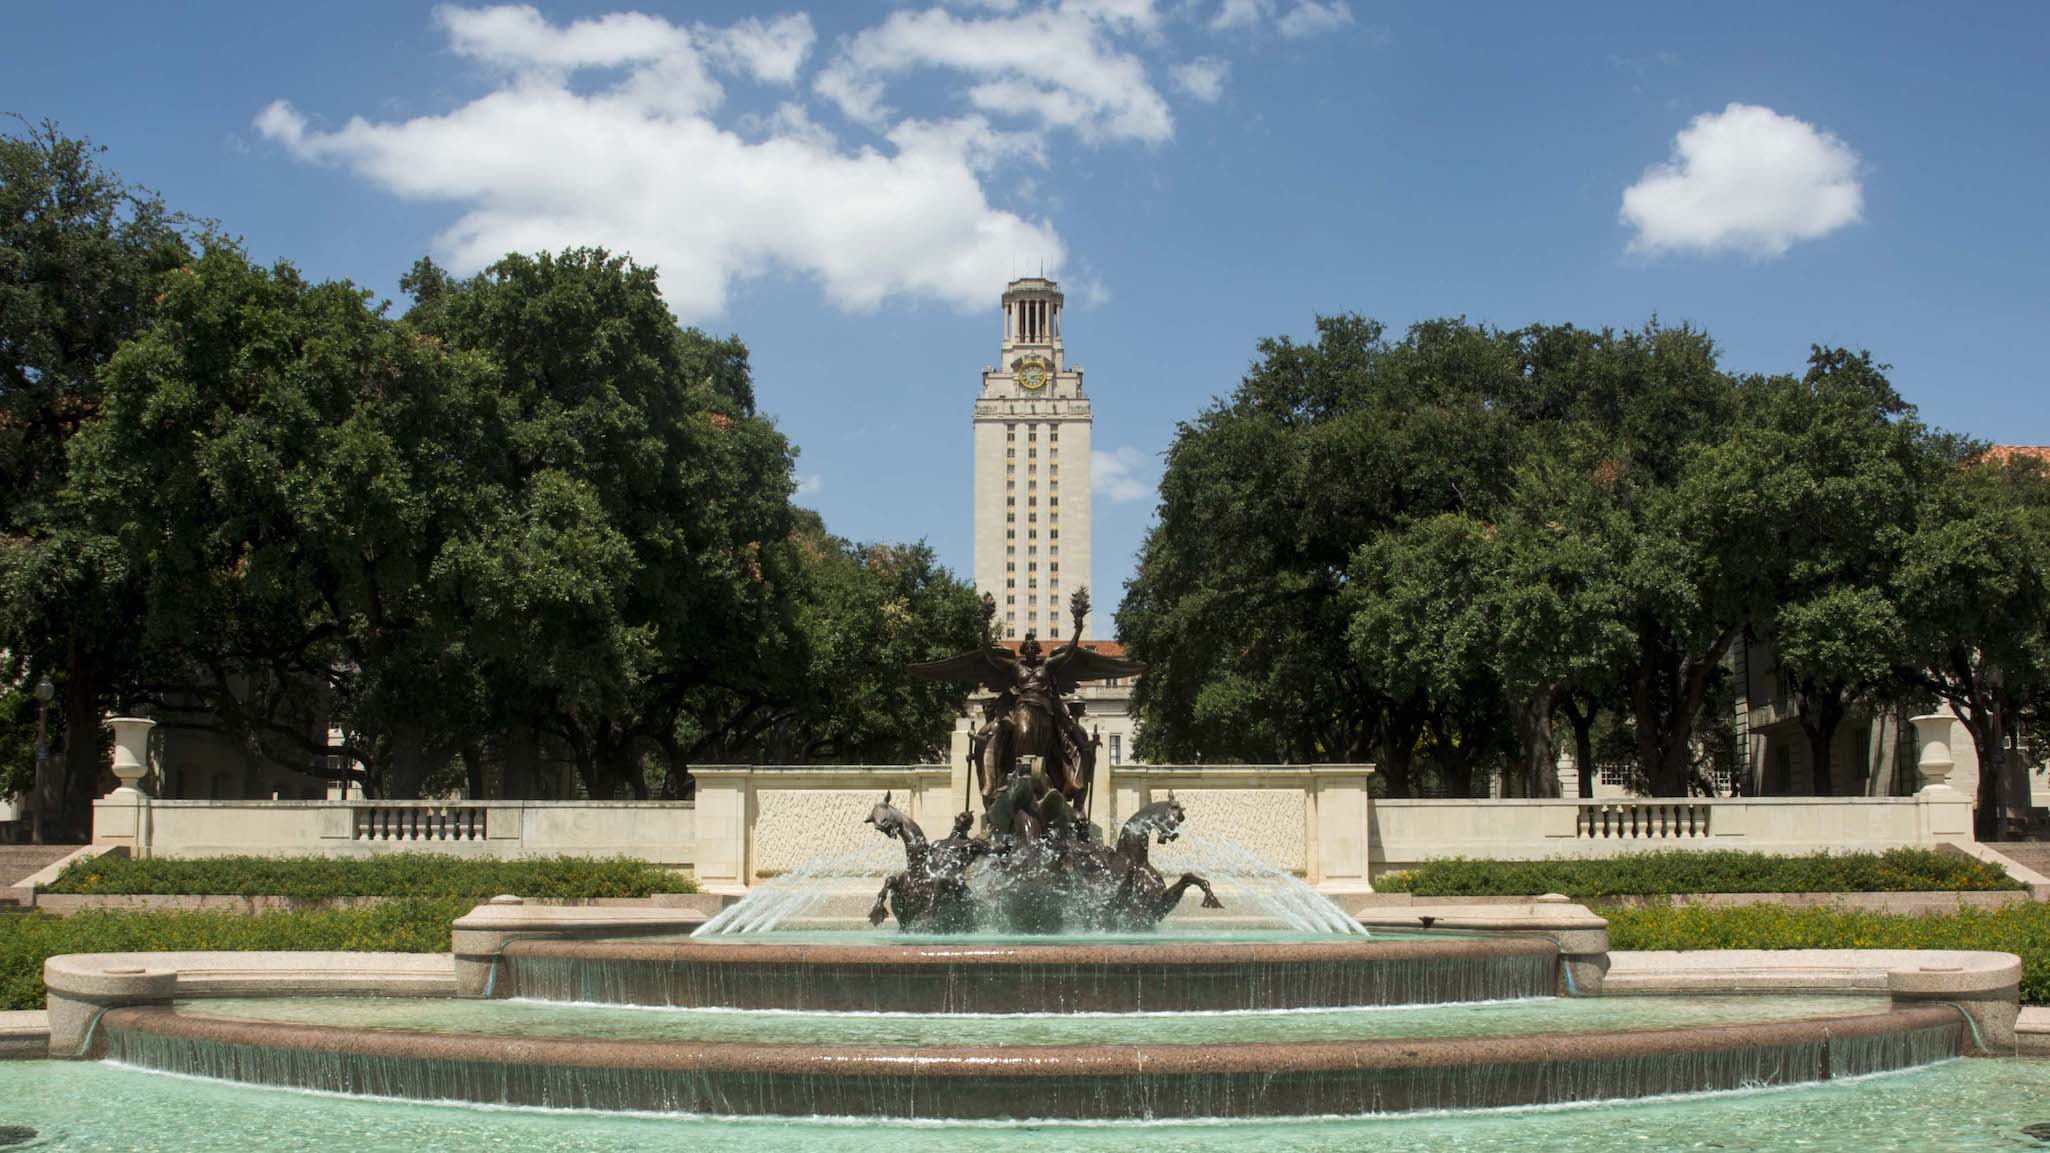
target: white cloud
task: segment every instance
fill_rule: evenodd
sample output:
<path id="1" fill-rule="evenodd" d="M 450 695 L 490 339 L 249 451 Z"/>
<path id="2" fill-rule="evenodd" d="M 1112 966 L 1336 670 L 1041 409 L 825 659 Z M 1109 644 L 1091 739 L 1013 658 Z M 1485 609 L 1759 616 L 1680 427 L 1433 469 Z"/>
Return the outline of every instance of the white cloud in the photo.
<path id="1" fill-rule="evenodd" d="M 1277 22 L 1277 29 L 1284 37 L 1296 39 L 1318 35 L 1350 23 L 1353 19 L 1349 4 L 1344 0 L 1300 0 Z"/>
<path id="2" fill-rule="evenodd" d="M 821 475 L 815 473 L 798 476 L 794 495 L 801 497 L 814 496 L 820 493 L 823 487 L 823 479 Z"/>
<path id="3" fill-rule="evenodd" d="M 744 71 L 760 82 L 793 85 L 813 45 L 815 37 L 808 15 L 800 13 L 765 22 L 750 17 L 724 29 L 699 29 L 711 59 L 737 71 Z"/>
<path id="4" fill-rule="evenodd" d="M 1213 31 L 1226 31 L 1238 28 L 1255 26 L 1273 10 L 1273 0 L 1223 0 L 1218 11 L 1208 24 Z"/>
<path id="5" fill-rule="evenodd" d="M 1636 231 L 1628 249 L 1651 254 L 1674 250 L 1704 252 L 1737 251 L 1761 257 L 1779 257 L 1796 241 L 1817 238 L 1859 221 L 1863 209 L 1858 156 L 1842 140 L 1803 121 L 1763 107 L 1732 102 L 1721 112 L 1700 115 L 1676 135 L 1670 160 L 1648 168 L 1642 177 L 1624 191 L 1620 219 Z"/>
<path id="6" fill-rule="evenodd" d="M 444 114 L 378 123 L 358 117 L 331 131 L 319 130 L 286 101 L 275 101 L 254 119 L 259 133 L 304 161 L 338 165 L 401 198 L 459 204 L 463 213 L 436 241 L 437 253 L 458 272 L 474 271 L 507 253 L 597 244 L 659 267 L 667 302 L 686 321 L 718 315 L 736 281 L 780 269 L 810 276 L 841 308 L 869 308 L 892 296 L 934 299 L 965 308 L 987 307 L 1020 252 L 1060 265 L 1065 247 L 1051 226 L 990 205 L 980 178 L 1002 156 L 1038 157 L 1036 141 L 997 131 L 979 116 L 887 125 L 884 148 L 843 149 L 796 104 L 786 103 L 774 116 L 745 121 L 752 140 L 712 119 L 725 94 L 713 71 L 735 72 L 777 85 L 793 81 L 811 42 L 810 23 L 800 16 L 717 29 L 686 29 L 646 15 L 616 15 L 552 26 L 529 7 L 440 10 L 451 48 L 506 74 L 493 90 Z M 580 69 L 618 69 L 609 87 L 570 86 Z"/>
<path id="7" fill-rule="evenodd" d="M 1124 139 L 1159 144 L 1173 137 L 1173 118 L 1166 101 L 1149 83 L 1142 59 L 1115 46 L 1113 34 L 1150 27 L 1155 18 L 1150 4 L 1070 1 L 1066 4 L 992 17 L 965 18 L 942 8 L 894 12 L 881 24 L 856 34 L 814 81 L 815 90 L 855 121 L 877 127 L 896 115 L 885 102 L 887 79 L 918 69 L 952 71 L 973 78 L 966 94 L 974 108 L 991 117 L 1014 117 L 1076 132 L 1085 140 Z"/>
<path id="8" fill-rule="evenodd" d="M 1205 56 L 1170 67 L 1169 74 L 1176 89 L 1201 102 L 1214 103 L 1221 97 L 1224 85 L 1230 74 L 1230 62 L 1220 58 Z"/>
<path id="9" fill-rule="evenodd" d="M 1097 450 L 1091 452 L 1092 492 L 1114 503 L 1122 503 L 1149 498 L 1155 493 L 1157 483 L 1152 477 L 1152 461 L 1137 449 L 1127 444 L 1109 452 Z"/>

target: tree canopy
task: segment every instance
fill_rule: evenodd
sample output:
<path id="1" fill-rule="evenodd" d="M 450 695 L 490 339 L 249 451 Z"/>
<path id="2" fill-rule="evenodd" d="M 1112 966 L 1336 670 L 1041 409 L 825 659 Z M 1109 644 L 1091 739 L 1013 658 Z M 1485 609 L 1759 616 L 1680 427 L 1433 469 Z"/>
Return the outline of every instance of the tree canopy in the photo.
<path id="1" fill-rule="evenodd" d="M 2043 684 L 2045 542 L 2040 467 L 1975 465 L 1977 446 L 1922 425 L 1868 353 L 1816 347 L 1803 373 L 1745 377 L 1724 371 L 1706 333 L 1656 324 L 1625 332 L 1548 325 L 1507 331 L 1450 319 L 1420 323 L 1396 340 L 1369 318 L 1320 317 L 1314 343 L 1268 339 L 1239 387 L 1181 426 L 1167 455 L 1159 511 L 1118 619 L 1128 650 L 1152 667 L 1135 694 L 1145 756 L 1298 761 L 1376 759 L 1394 793 L 1430 788 L 1470 796 L 1497 772 L 1513 794 L 1557 796 L 1555 716 L 1572 720 L 1584 785 L 1594 768 L 1597 714 L 1647 792 L 1675 796 L 1703 787 L 1705 760 L 1725 754 L 1735 649 L 1752 642 L 1767 651 L 1814 751 L 1816 787 L 1829 792 L 1834 733 L 1854 709 L 1944 697 L 1971 724 L 1975 699 L 2014 726 Z M 2018 775 L 1985 749 L 1981 759 L 2012 797 Z"/>
<path id="2" fill-rule="evenodd" d="M 359 781 L 381 796 L 463 786 L 474 795 L 548 796 L 558 788 L 544 761 L 573 764 L 578 791 L 601 798 L 687 789 L 687 765 L 711 757 L 819 760 L 923 758 L 942 748 L 961 702 L 958 689 L 905 682 L 900 666 L 965 648 L 977 637 L 975 596 L 922 545 L 853 545 L 792 504 L 794 448 L 758 408 L 745 345 L 678 325 L 660 298 L 655 271 L 598 249 L 509 256 L 469 278 L 421 260 L 402 281 L 412 305 L 399 317 L 349 282 L 311 282 L 288 263 L 256 264 L 237 242 L 201 225 L 184 232 L 156 201 L 93 169 L 91 151 L 48 128 L 6 144 L 0 316 L 8 358 L 0 462 L 8 471 L 0 615 L 15 672 L 82 666 L 64 685 L 72 822 L 99 782 L 98 715 L 113 708 L 150 707 L 167 730 L 212 730 L 242 752 L 245 789 L 265 764 Z"/>

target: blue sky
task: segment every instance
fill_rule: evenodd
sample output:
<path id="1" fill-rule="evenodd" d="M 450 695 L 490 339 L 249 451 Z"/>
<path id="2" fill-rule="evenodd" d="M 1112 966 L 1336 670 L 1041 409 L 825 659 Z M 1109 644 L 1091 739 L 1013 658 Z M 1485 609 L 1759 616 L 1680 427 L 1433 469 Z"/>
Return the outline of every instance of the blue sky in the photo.
<path id="1" fill-rule="evenodd" d="M 1094 580 L 1099 606 L 1114 607 L 1151 511 L 1159 457 L 1179 422 L 1237 382 L 1263 335 L 1307 335 L 1318 312 L 1360 311 L 1395 326 L 1449 313 L 1497 324 L 1690 322 L 1709 329 L 1736 370 L 1797 369 L 1811 341 L 1871 348 L 1931 422 L 2003 443 L 2050 443 L 2040 332 L 2050 308 L 2048 4 L 1389 5 L 1325 0 L 938 2 L 916 5 L 544 4 L 531 9 L 424 5 L 126 4 L 12 5 L 0 19 L 0 107 L 95 138 L 121 173 L 245 238 L 253 253 L 395 296 L 398 276 L 422 253 L 466 271 L 503 249 L 603 243 L 658 265 L 682 319 L 749 342 L 761 401 L 800 448 L 806 500 L 854 539 L 929 539 L 957 572 L 969 571 L 968 419 L 980 367 L 996 359 L 1002 281 L 1045 265 L 1069 290 L 1068 355 L 1088 369 L 1098 445 L 1119 467 L 1098 470 Z"/>

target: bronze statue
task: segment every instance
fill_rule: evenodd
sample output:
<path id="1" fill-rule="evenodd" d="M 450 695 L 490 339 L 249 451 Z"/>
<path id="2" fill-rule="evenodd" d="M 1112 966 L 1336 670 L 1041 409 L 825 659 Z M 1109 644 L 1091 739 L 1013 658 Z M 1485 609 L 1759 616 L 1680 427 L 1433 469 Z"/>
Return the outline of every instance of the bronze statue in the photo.
<path id="1" fill-rule="evenodd" d="M 904 842 L 907 869 L 887 879 L 869 915 L 875 925 L 894 913 L 901 929 L 960 933 L 979 928 L 1018 932 L 1129 931 L 1150 928 L 1174 909 L 1192 886 L 1204 892 L 1203 907 L 1222 908 L 1208 880 L 1189 872 L 1170 885 L 1149 860 L 1151 843 L 1177 840 L 1186 813 L 1172 795 L 1133 814 L 1110 847 L 1087 818 L 1090 782 L 1100 739 L 1082 730 L 1080 703 L 1063 700 L 1082 682 L 1140 674 L 1144 665 L 1091 652 L 1079 644 L 1090 600 L 1084 588 L 1071 599 L 1075 635 L 1047 656 L 1029 632 L 1015 655 L 993 639 L 994 597 L 984 594 L 982 647 L 949 659 L 911 666 L 914 676 L 972 682 L 993 694 L 984 704 L 984 723 L 971 738 L 969 756 L 983 804 L 983 833 L 971 838 L 972 812 L 960 813 L 950 837 L 933 845 L 887 793 L 867 819 L 880 831 Z M 975 887 L 968 884 L 968 867 L 986 858 Z"/>
<path id="2" fill-rule="evenodd" d="M 992 834 L 1033 839 L 1067 829 L 1066 813 L 1086 810 L 1097 742 L 1079 724 L 1078 705 L 1062 700 L 1083 682 L 1136 675 L 1144 671 L 1140 663 L 1101 655 L 1080 646 L 1082 628 L 1090 606 L 1087 588 L 1078 589 L 1070 601 L 1074 632 L 1071 640 L 1045 655 L 1035 634 L 1028 633 L 1015 654 L 995 641 L 991 629 L 996 607 L 993 595 L 983 596 L 982 646 L 945 660 L 912 665 L 909 671 L 919 678 L 973 682 L 995 694 L 984 706 L 986 722 L 970 741 L 970 758 Z M 1046 805 L 1039 790 L 1026 799 L 1027 785 L 1015 781 L 1022 758 L 1035 758 L 1060 805 Z"/>
<path id="3" fill-rule="evenodd" d="M 970 840 L 966 835 L 974 820 L 966 810 L 957 817 L 951 837 L 934 844 L 928 842 L 921 828 L 906 814 L 891 803 L 892 794 L 888 791 L 865 820 L 881 833 L 901 839 L 905 847 L 907 870 L 887 877 L 868 918 L 872 924 L 879 924 L 893 911 L 901 925 L 939 932 L 965 932 L 974 929 L 974 916 L 965 882 L 966 866 L 989 849 L 988 843 Z"/>

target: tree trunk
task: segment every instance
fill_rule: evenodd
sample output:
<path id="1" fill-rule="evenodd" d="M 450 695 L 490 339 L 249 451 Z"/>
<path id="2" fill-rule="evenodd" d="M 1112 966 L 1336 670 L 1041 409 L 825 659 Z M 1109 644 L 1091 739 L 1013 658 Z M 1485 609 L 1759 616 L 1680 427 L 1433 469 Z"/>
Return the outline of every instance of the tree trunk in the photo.
<path id="1" fill-rule="evenodd" d="M 1415 795 L 1415 747 L 1424 726 L 1423 705 L 1420 694 L 1390 707 L 1383 737 L 1382 769 L 1386 779 L 1388 796 L 1396 798 L 1407 798 Z"/>
<path id="2" fill-rule="evenodd" d="M 44 842 L 82 844 L 91 840 L 93 801 L 100 796 L 102 775 L 106 770 L 101 757 L 100 697 L 102 688 L 98 668 L 75 635 L 67 645 L 67 668 L 62 712 L 65 726 L 61 788 Z"/>
<path id="3" fill-rule="evenodd" d="M 481 741 L 472 740 L 464 743 L 461 754 L 465 769 L 465 787 L 467 799 L 476 800 L 486 799 L 485 761 Z"/>
<path id="4" fill-rule="evenodd" d="M 1552 719 L 1558 689 L 1553 685 L 1545 685 L 1515 705 L 1514 713 L 1522 770 L 1523 795 L 1532 798 L 1555 799 L 1561 795 L 1557 766 L 1557 749 Z"/>
<path id="5" fill-rule="evenodd" d="M 513 725 L 500 739 L 500 754 L 503 765 L 503 792 L 506 799 L 536 799 L 539 795 L 539 734 L 533 725 Z"/>
<path id="6" fill-rule="evenodd" d="M 1834 796 L 1833 750 L 1835 736 L 1847 711 L 1840 697 L 1814 699 L 1804 696 L 1797 698 L 1798 722 L 1809 744 L 1811 757 L 1812 793 L 1820 797 Z"/>
<path id="7" fill-rule="evenodd" d="M 2006 783 L 2010 762 L 2001 710 L 1996 707 L 1963 708 L 1953 701 L 1954 711 L 1964 718 L 1973 737 L 1979 764 L 1979 778 L 1976 797 L 1975 830 L 1979 841 L 1997 841 L 2004 837 L 2010 816 Z"/>
<path id="8" fill-rule="evenodd" d="M 1640 630 L 1638 660 L 1627 672 L 1630 705 L 1636 725 L 1640 761 L 1652 796 L 1688 796 L 1693 769 L 1690 746 L 1693 727 L 1714 670 L 1741 629 L 1736 624 L 1724 627 L 1705 652 L 1675 653 L 1662 636 L 1653 636 L 1656 626 Z"/>
<path id="9" fill-rule="evenodd" d="M 1573 731 L 1578 781 L 1578 795 L 1584 799 L 1592 799 L 1597 776 L 1592 747 L 1592 728 L 1600 709 L 1591 699 L 1584 714 L 1570 692 L 1562 703 Z"/>
<path id="10" fill-rule="evenodd" d="M 428 767 L 428 751 L 425 745 L 425 734 L 419 725 L 409 723 L 394 726 L 391 735 L 391 752 L 387 760 L 388 766 L 386 798 L 396 800 L 418 799 Z"/>

